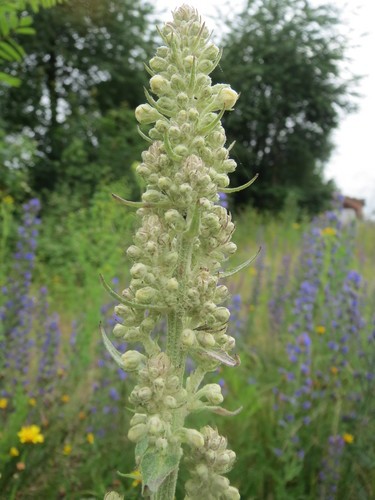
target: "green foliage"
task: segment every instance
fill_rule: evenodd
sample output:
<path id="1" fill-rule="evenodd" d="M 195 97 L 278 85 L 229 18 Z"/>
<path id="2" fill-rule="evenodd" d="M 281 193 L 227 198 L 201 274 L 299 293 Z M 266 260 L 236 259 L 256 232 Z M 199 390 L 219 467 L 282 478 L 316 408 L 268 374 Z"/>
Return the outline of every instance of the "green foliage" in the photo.
<path id="1" fill-rule="evenodd" d="M 299 206 L 311 213 L 317 213 L 331 197 L 333 185 L 322 178 L 322 167 L 328 159 L 332 149 L 331 132 L 336 128 L 343 113 L 354 109 L 349 97 L 356 79 L 343 76 L 341 68 L 346 58 L 347 40 L 339 33 L 340 17 L 334 7 L 327 5 L 314 7 L 308 2 L 293 0 L 249 0 L 244 10 L 231 25 L 231 30 L 224 38 L 223 56 L 216 78 L 228 80 L 234 88 L 241 88 L 241 97 L 235 110 L 225 118 L 225 127 L 230 140 L 237 140 L 232 154 L 240 166 L 234 176 L 239 185 L 257 173 L 261 175 L 252 190 L 241 192 L 235 199 L 242 203 L 250 203 L 259 208 L 277 211 L 282 209 L 287 196 L 292 191 L 295 195 Z"/>
<path id="2" fill-rule="evenodd" d="M 26 14 L 29 7 L 34 13 L 38 12 L 40 8 L 50 8 L 62 3 L 66 0 L 13 0 L 11 1 L 2 1 L 0 4 L 0 64 L 5 61 L 13 63 L 22 61 L 26 54 L 22 46 L 15 38 L 20 35 L 33 35 L 37 32 L 33 26 L 33 20 L 31 16 Z M 22 80 L 13 74 L 10 74 L 6 72 L 0 71 L 0 82 L 10 86 L 16 87 L 20 86 Z"/>
<path id="3" fill-rule="evenodd" d="M 29 38 L 27 48 L 28 56 L 23 62 L 19 70 L 19 76 L 29 84 L 16 89 L 0 89 L 0 105 L 3 111 L 4 127 L 7 134 L 18 132 L 28 133 L 37 143 L 38 160 L 30 171 L 31 187 L 38 193 L 63 189 L 64 192 L 75 193 L 81 188 L 80 195 L 87 201 L 96 185 L 125 175 L 132 162 L 139 158 L 141 140 L 136 134 L 134 119 L 130 120 L 132 111 L 143 97 L 143 86 L 146 82 L 143 61 L 147 59 L 153 45 L 152 35 L 148 26 L 148 17 L 152 12 L 152 7 L 141 0 L 80 0 L 73 3 L 65 3 L 48 10 L 40 10 L 34 17 L 34 26 L 39 36 Z M 127 182 L 133 182 L 130 175 Z"/>

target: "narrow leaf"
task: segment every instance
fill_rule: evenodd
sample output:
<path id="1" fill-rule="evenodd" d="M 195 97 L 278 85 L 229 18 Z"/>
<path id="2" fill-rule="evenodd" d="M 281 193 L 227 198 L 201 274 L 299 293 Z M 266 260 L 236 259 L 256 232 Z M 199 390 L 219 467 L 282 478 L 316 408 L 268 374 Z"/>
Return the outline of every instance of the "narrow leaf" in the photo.
<path id="1" fill-rule="evenodd" d="M 137 129 L 140 136 L 145 140 L 150 143 L 153 143 L 153 140 L 147 136 L 147 135 L 143 133 L 139 126 L 137 124 Z"/>
<path id="2" fill-rule="evenodd" d="M 201 354 L 205 356 L 207 356 L 213 359 L 218 361 L 227 366 L 234 367 L 239 365 L 240 363 L 239 358 L 236 356 L 232 358 L 227 352 L 221 349 L 209 349 L 197 348 L 196 351 Z"/>
<path id="3" fill-rule="evenodd" d="M 232 193 L 240 191 L 245 189 L 254 183 L 257 178 L 258 178 L 259 174 L 256 174 L 255 176 L 246 183 L 243 185 L 237 187 L 231 188 L 220 188 L 219 191 L 225 193 Z"/>
<path id="4" fill-rule="evenodd" d="M 121 357 L 121 353 L 114 347 L 112 343 L 109 339 L 101 323 L 99 325 L 103 340 L 105 346 L 110 355 L 117 365 L 124 370 L 124 364 Z"/>
<path id="5" fill-rule="evenodd" d="M 216 406 L 206 406 L 205 410 L 206 409 L 212 412 L 221 416 L 235 416 L 239 414 L 242 410 L 243 408 L 242 406 L 237 409 L 238 410 L 230 411 L 224 408 Z"/>
<path id="6" fill-rule="evenodd" d="M 219 273 L 220 278 L 225 278 L 233 275 L 245 268 L 249 265 L 256 259 L 259 254 L 261 250 L 261 247 L 259 247 L 258 252 L 252 257 L 243 263 L 231 270 L 230 271 L 220 272 Z"/>

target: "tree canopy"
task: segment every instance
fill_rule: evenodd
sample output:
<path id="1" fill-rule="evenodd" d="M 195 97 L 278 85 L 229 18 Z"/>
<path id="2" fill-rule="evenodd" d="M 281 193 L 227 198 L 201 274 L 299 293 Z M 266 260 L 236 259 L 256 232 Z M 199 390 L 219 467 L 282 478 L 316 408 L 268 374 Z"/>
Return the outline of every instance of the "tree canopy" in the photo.
<path id="1" fill-rule="evenodd" d="M 217 79 L 226 78 L 241 95 L 234 111 L 226 117 L 225 125 L 229 139 L 237 141 L 232 153 L 239 164 L 236 182 L 240 184 L 257 173 L 261 175 L 251 189 L 239 194 L 237 200 L 243 203 L 250 202 L 261 208 L 280 209 L 291 195 L 300 205 L 313 212 L 321 208 L 323 200 L 328 198 L 333 186 L 322 179 L 323 167 L 332 150 L 331 133 L 338 125 L 342 113 L 353 109 L 350 95 L 355 78 L 342 78 L 342 64 L 346 57 L 347 41 L 339 32 L 340 18 L 338 13 L 331 5 L 312 7 L 306 0 L 248 0 L 246 8 L 237 18 L 223 41 L 224 49 L 220 69 L 215 75 Z"/>
<path id="2" fill-rule="evenodd" d="M 81 185 L 87 195 L 101 179 L 106 179 L 109 174 L 118 175 L 117 167 L 121 161 L 123 169 L 139 157 L 139 143 L 135 121 L 130 111 L 143 100 L 143 84 L 147 81 L 142 62 L 149 58 L 153 45 L 152 34 L 149 29 L 148 17 L 153 11 L 151 5 L 140 0 L 75 0 L 48 10 L 40 10 L 34 17 L 34 27 L 38 36 L 28 37 L 26 49 L 27 54 L 18 72 L 19 79 L 28 83 L 16 89 L 1 89 L 0 102 L 3 112 L 2 116 L 9 132 L 27 134 L 37 141 L 38 156 L 31 170 L 31 185 L 39 191 L 55 189 L 62 184 Z M 120 147 L 114 147 L 116 140 L 111 141 L 111 137 L 118 136 L 123 132 L 123 141 Z M 113 158 L 104 160 L 103 147 L 110 149 Z M 109 116 L 115 122 L 108 126 Z M 116 165 L 112 170 L 108 164 Z"/>

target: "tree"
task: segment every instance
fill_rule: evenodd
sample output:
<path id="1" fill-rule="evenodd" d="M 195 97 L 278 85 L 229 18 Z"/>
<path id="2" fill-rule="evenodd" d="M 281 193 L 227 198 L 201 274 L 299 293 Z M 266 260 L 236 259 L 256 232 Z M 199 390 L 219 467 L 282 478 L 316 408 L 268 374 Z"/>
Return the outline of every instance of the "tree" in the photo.
<path id="1" fill-rule="evenodd" d="M 87 192 L 94 189 L 97 182 L 108 174 L 108 169 L 103 173 L 92 171 L 100 166 L 96 158 L 102 154 L 99 129 L 102 123 L 103 117 L 117 119 L 109 110 L 116 109 L 120 114 L 126 109 L 133 109 L 143 98 L 143 85 L 146 81 L 142 60 L 147 59 L 153 47 L 152 35 L 148 27 L 148 16 L 154 9 L 142 0 L 77 0 L 49 10 L 42 10 L 35 16 L 34 25 L 39 36 L 29 39 L 26 57 L 19 73 L 22 80 L 27 80 L 28 84 L 17 89 L 4 89 L 0 91 L 0 103 L 9 133 L 22 131 L 37 140 L 39 161 L 32 167 L 31 180 L 33 188 L 39 191 L 54 190 L 64 181 L 72 188 L 84 184 Z M 75 161 L 79 167 L 69 179 L 65 161 L 75 149 L 84 155 L 85 168 L 82 168 L 82 156 Z M 127 111 L 121 118 L 122 125 L 127 115 L 127 127 L 135 130 L 134 120 Z M 128 155 L 131 163 L 139 149 Z M 133 137 L 127 145 L 130 151 L 134 141 Z M 114 163 L 118 164 L 120 159 L 115 159 Z M 118 152 L 112 150 L 114 157 Z M 120 134 L 112 128 L 114 134 Z"/>
<path id="2" fill-rule="evenodd" d="M 247 6 L 234 22 L 228 35 L 224 37 L 224 50 L 220 68 L 234 89 L 242 91 L 235 111 L 226 118 L 225 125 L 229 139 L 236 139 L 236 145 L 232 151 L 239 164 L 237 177 L 233 182 L 242 183 L 259 171 L 260 177 L 251 189 L 240 193 L 235 201 L 242 203 L 250 202 L 260 208 L 280 210 L 289 196 L 295 197 L 299 205 L 312 212 L 317 211 L 329 197 L 334 185 L 323 180 L 323 167 L 332 152 L 331 133 L 338 125 L 342 113 L 354 110 L 350 95 L 354 78 L 343 78 L 341 68 L 346 56 L 347 41 L 338 33 L 339 13 L 329 4 L 314 8 L 306 0 L 248 0 Z M 224 75 L 218 71 L 215 76 L 221 79 Z"/>
<path id="3" fill-rule="evenodd" d="M 5 61 L 13 63 L 22 61 L 26 54 L 22 46 L 15 40 L 15 36 L 24 35 L 34 35 L 36 32 L 32 26 L 33 20 L 31 16 L 26 13 L 28 7 L 35 13 L 39 11 L 40 7 L 47 8 L 53 7 L 60 2 L 60 4 L 65 0 L 14 0 L 10 1 L 4 0 L 0 0 L 0 65 Z M 8 72 L 0 71 L 0 82 L 10 86 L 18 87 L 21 83 L 20 78 Z"/>

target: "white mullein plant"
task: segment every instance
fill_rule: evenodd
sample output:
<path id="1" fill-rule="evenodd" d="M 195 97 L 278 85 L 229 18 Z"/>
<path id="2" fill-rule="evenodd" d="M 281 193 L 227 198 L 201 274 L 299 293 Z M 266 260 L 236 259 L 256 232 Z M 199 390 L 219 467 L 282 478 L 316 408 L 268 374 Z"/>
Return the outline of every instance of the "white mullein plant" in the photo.
<path id="1" fill-rule="evenodd" d="M 134 410 L 128 434 L 130 441 L 136 443 L 135 460 L 142 479 L 142 493 L 154 500 L 174 500 L 180 461 L 183 455 L 191 476 L 185 485 L 186 499 L 236 500 L 240 498 L 239 492 L 224 475 L 231 469 L 235 460 L 235 453 L 227 448 L 227 441 L 208 425 L 198 430 L 184 427 L 184 421 L 189 414 L 205 410 L 225 415 L 236 414 L 220 407 L 223 398 L 219 384 L 202 384 L 205 374 L 216 370 L 222 364 L 233 366 L 239 365 L 239 358 L 230 354 L 236 344 L 234 338 L 227 333 L 229 310 L 221 305 L 229 298 L 228 288 L 218 282 L 247 265 L 250 261 L 229 272 L 222 271 L 223 262 L 236 251 L 236 245 L 231 241 L 234 225 L 226 209 L 218 204 L 219 192 L 229 193 L 241 188 L 228 188 L 228 174 L 236 169 L 236 162 L 229 158 L 229 149 L 225 147 L 226 137 L 221 121 L 224 112 L 232 109 L 239 95 L 226 84 L 211 85 L 210 74 L 219 62 L 221 54 L 219 49 L 209 41 L 210 35 L 195 9 L 184 5 L 173 13 L 173 21 L 165 24 L 160 33 L 165 45 L 158 48 L 147 69 L 151 75 L 150 88 L 153 96 L 146 90 L 147 103 L 139 106 L 134 114 L 141 125 L 152 125 L 147 135 L 140 130 L 141 135 L 151 144 L 136 169 L 147 185 L 141 202 L 131 202 L 114 195 L 115 199 L 136 208 L 141 223 L 126 254 L 133 262 L 130 286 L 119 296 L 103 281 L 104 286 L 119 302 L 114 312 L 121 321 L 114 327 L 113 336 L 143 346 L 143 352 L 129 350 L 123 354 L 116 350 L 102 329 L 104 343 L 114 359 L 122 369 L 135 374 L 137 382 L 129 398 Z M 162 319 L 166 319 L 167 333 L 165 342 L 153 334 L 156 326 Z M 185 371 L 187 356 L 194 361 L 194 370 L 186 378 Z M 116 493 L 110 492 L 106 498 L 119 498 Z"/>

